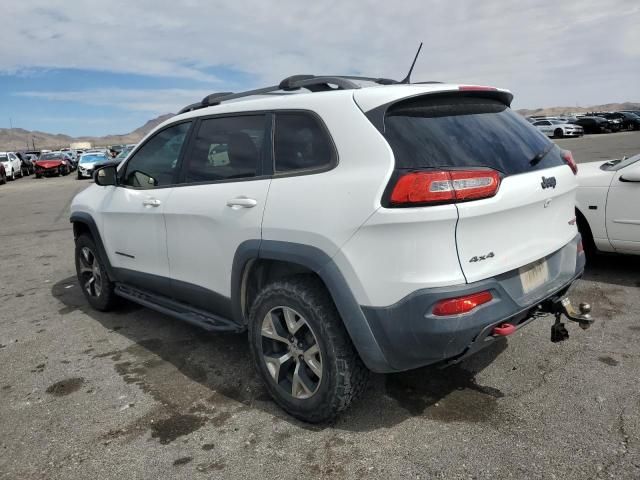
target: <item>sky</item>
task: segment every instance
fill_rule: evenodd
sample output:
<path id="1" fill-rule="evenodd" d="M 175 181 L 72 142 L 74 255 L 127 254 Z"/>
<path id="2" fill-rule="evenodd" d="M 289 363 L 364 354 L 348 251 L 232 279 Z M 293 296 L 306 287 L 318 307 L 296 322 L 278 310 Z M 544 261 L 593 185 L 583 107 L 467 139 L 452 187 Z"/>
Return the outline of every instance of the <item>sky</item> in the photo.
<path id="1" fill-rule="evenodd" d="M 292 74 L 352 74 L 400 79 L 405 75 L 420 41 L 425 43 L 411 79 L 494 85 L 510 89 L 515 94 L 514 108 L 585 105 L 640 100 L 640 0 L 407 0 L 388 2 L 366 0 L 266 1 L 262 0 L 218 1 L 106 0 L 32 0 L 26 1 L 0 0 L 3 22 L 0 32 L 0 128 L 15 127 L 76 136 L 128 133 L 158 115 L 174 111 L 215 91 L 235 91 L 273 84 Z"/>

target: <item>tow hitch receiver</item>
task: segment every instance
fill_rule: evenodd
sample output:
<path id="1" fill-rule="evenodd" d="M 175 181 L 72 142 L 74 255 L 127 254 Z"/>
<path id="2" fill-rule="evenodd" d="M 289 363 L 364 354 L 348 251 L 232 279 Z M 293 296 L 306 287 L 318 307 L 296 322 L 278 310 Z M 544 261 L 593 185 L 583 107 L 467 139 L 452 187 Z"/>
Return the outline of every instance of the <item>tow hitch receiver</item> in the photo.
<path id="1" fill-rule="evenodd" d="M 564 323 L 560 322 L 561 315 L 565 315 L 570 320 L 576 322 L 584 330 L 588 329 L 594 321 L 590 314 L 591 310 L 591 306 L 586 303 L 580 303 L 578 308 L 579 312 L 574 309 L 569 298 L 565 296 L 551 303 L 547 311 L 555 315 L 555 321 L 551 328 L 551 342 L 559 342 L 568 339 L 569 335 Z"/>

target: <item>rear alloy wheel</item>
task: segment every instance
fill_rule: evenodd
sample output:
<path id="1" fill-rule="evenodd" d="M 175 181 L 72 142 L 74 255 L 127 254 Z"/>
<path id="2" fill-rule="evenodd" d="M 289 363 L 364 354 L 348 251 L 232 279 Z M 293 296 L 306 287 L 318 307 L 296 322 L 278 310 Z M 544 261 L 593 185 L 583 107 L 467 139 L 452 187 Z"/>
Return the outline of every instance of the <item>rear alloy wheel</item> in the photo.
<path id="1" fill-rule="evenodd" d="M 559 128 L 554 131 L 554 136 L 557 138 L 562 138 L 564 135 L 563 130 Z"/>
<path id="2" fill-rule="evenodd" d="M 253 304 L 249 317 L 249 337 L 253 361 L 271 396 L 288 413 L 301 420 L 314 423 L 331 420 L 348 407 L 366 387 L 368 372 L 352 344 L 334 304 L 325 287 L 317 278 L 305 275 L 298 275 L 269 284 L 258 295 Z"/>
<path id="3" fill-rule="evenodd" d="M 114 291 L 114 284 L 110 281 L 105 268 L 97 253 L 97 250 L 91 237 L 87 235 L 80 235 L 76 241 L 76 264 L 77 278 L 85 296 L 93 308 L 102 311 L 107 311 L 113 308 L 116 302 L 116 297 Z"/>
<path id="4" fill-rule="evenodd" d="M 307 399 L 317 392 L 322 379 L 322 357 L 315 335 L 304 318 L 297 312 L 288 306 L 278 306 L 269 311 L 263 320 L 261 330 L 263 345 L 263 360 L 274 382 L 287 393 L 297 399 Z"/>

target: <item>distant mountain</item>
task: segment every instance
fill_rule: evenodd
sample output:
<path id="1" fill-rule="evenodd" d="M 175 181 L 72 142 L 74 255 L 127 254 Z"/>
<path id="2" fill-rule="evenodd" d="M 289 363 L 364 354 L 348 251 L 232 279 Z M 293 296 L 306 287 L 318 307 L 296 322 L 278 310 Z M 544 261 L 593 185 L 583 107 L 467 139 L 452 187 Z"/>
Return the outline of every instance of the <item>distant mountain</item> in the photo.
<path id="1" fill-rule="evenodd" d="M 19 128 L 8 129 L 4 128 L 0 128 L 0 151 L 25 150 L 28 144 L 30 150 L 33 143 L 37 149 L 52 149 L 68 147 L 71 142 L 80 142 L 84 141 L 89 142 L 94 146 L 105 146 L 109 145 L 137 143 L 150 131 L 158 125 L 174 115 L 172 114 L 165 114 L 148 121 L 142 126 L 129 133 L 121 135 L 109 135 L 101 137 L 73 137 L 62 134 L 52 134 L 36 131 L 30 131 Z"/>
<path id="2" fill-rule="evenodd" d="M 575 113 L 604 112 L 626 110 L 640 110 L 640 103 L 628 102 L 622 103 L 615 103 L 596 105 L 585 107 L 568 106 L 562 107 L 550 107 L 534 109 L 520 109 L 516 111 L 524 116 L 560 116 Z"/>

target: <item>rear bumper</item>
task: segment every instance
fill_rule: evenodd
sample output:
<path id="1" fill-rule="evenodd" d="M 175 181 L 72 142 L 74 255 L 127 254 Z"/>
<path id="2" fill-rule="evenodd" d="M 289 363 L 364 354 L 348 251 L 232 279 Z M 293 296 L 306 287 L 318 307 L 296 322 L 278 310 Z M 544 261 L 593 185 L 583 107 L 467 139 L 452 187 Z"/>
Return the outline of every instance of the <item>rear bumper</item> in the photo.
<path id="1" fill-rule="evenodd" d="M 574 281 L 583 274 L 585 262 L 584 252 L 577 253 L 577 246 L 581 239 L 578 234 L 574 239 L 562 248 L 546 257 L 550 279 L 543 285 L 528 294 L 523 293 L 518 270 L 514 270 L 495 277 L 472 283 L 448 287 L 425 289 L 414 292 L 395 304 L 387 307 L 361 307 L 373 334 L 387 362 L 386 366 L 377 365 L 375 370 L 381 372 L 401 371 L 440 362 L 460 359 L 485 347 L 495 340 L 492 334 L 494 326 L 507 322 L 519 328 L 531 320 L 538 305 L 546 300 L 565 293 Z M 443 317 L 432 315 L 433 305 L 443 299 L 462 296 L 487 290 L 491 292 L 494 299 L 466 314 Z"/>

